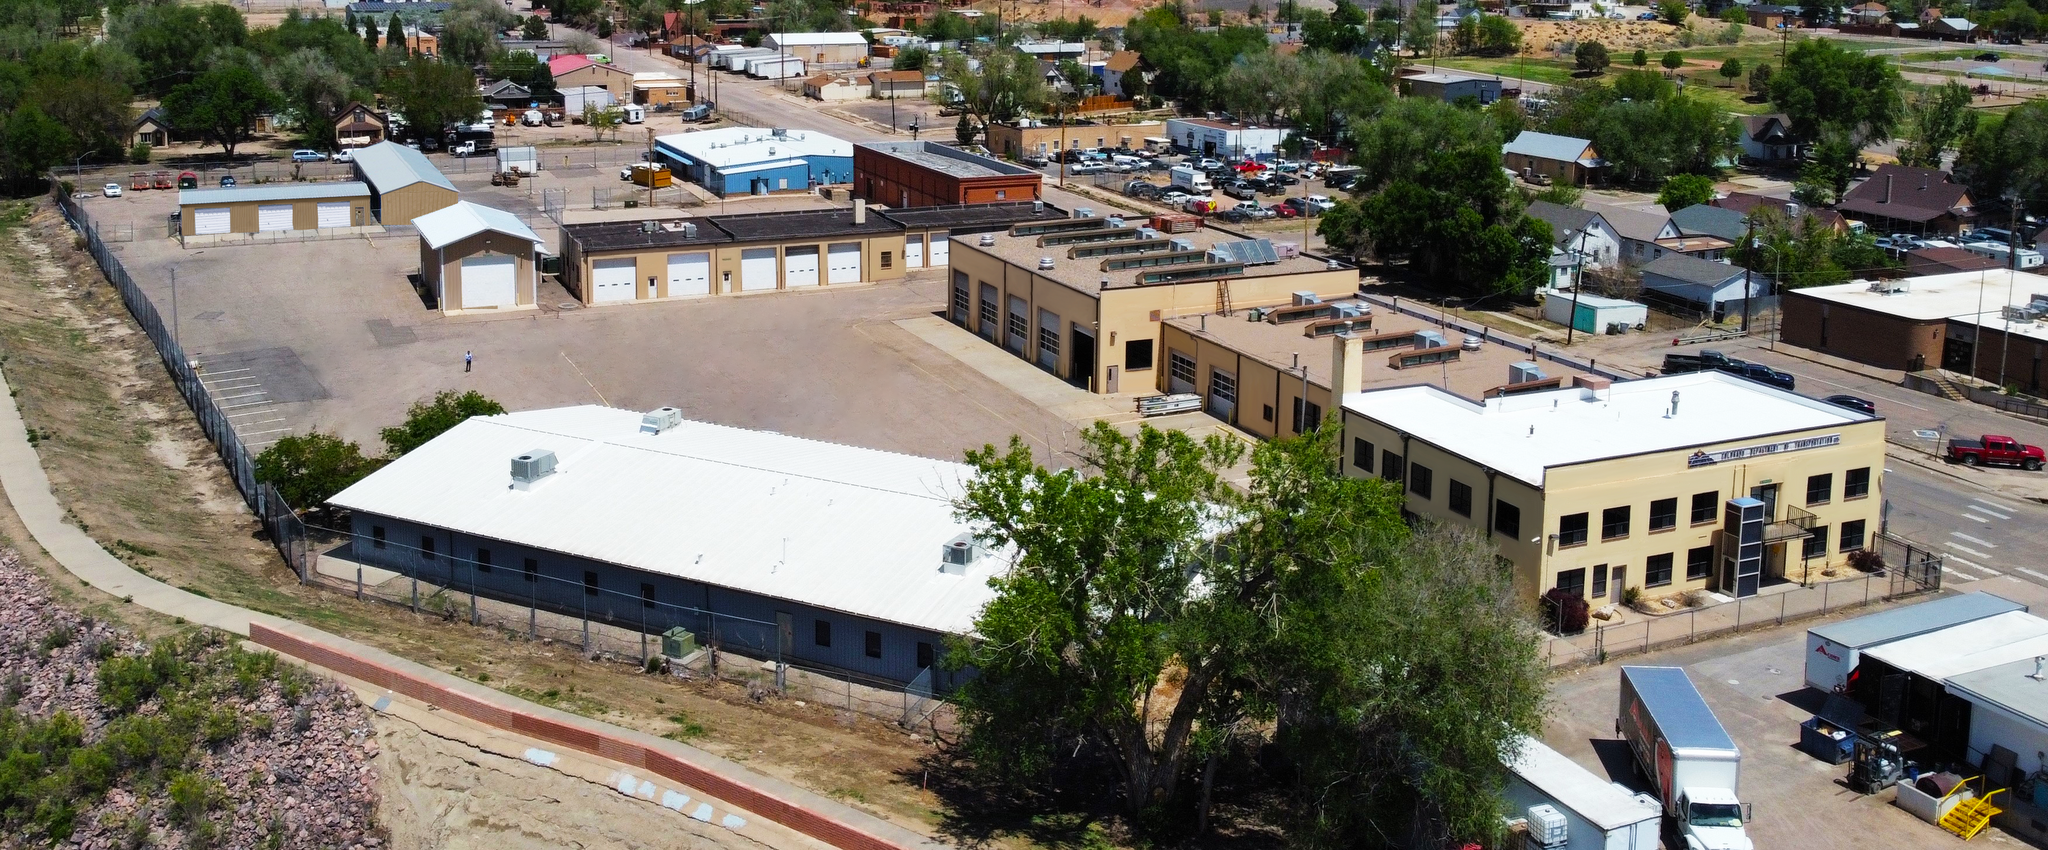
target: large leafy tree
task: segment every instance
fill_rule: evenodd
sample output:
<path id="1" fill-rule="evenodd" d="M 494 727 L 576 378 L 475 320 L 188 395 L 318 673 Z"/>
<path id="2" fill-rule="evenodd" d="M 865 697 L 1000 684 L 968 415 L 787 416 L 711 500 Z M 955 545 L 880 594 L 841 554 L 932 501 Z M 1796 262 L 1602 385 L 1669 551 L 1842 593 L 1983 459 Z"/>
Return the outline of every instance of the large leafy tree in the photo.
<path id="1" fill-rule="evenodd" d="M 334 117 L 350 102 L 355 86 L 349 74 L 336 66 L 326 53 L 314 48 L 301 48 L 272 63 L 269 69 L 270 80 L 279 94 L 284 111 L 294 118 L 309 143 L 322 148 L 334 146 Z"/>
<path id="2" fill-rule="evenodd" d="M 73 139 L 65 127 L 32 103 L 14 110 L 0 125 L 0 157 L 4 157 L 5 171 L 14 180 L 29 180 L 70 159 Z"/>
<path id="3" fill-rule="evenodd" d="M 169 3 L 144 3 L 131 6 L 116 17 L 110 31 L 111 38 L 139 61 L 141 75 L 140 88 L 150 93 L 165 94 L 205 66 L 201 58 L 218 47 L 241 47 L 248 39 L 247 27 L 239 11 L 225 4 L 192 5 Z"/>
<path id="4" fill-rule="evenodd" d="M 1253 27 L 1233 26 L 1204 31 L 1196 30 L 1186 17 L 1185 6 L 1165 5 L 1152 8 L 1131 21 L 1124 36 L 1128 47 L 1143 54 L 1147 65 L 1157 71 L 1151 85 L 1156 94 L 1179 100 L 1186 110 L 1216 109 L 1220 101 L 1217 84 L 1227 70 L 1240 59 L 1271 50 L 1263 30 Z"/>
<path id="5" fill-rule="evenodd" d="M 2048 102 L 2034 101 L 2015 108 L 2002 116 L 1986 116 L 1961 146 L 1955 162 L 1955 176 L 1970 187 L 1972 198 L 1988 201 L 2012 193 L 2024 199 L 2032 213 L 2048 208 Z"/>
<path id="6" fill-rule="evenodd" d="M 1916 97 L 1909 108 L 1905 142 L 1899 147 L 1898 158 L 1902 164 L 1940 169 L 1944 158 L 1957 143 L 1974 132 L 1979 115 L 1971 108 L 1972 95 L 1969 89 L 1958 82 L 1952 80 L 1942 85 L 1926 90 Z"/>
<path id="7" fill-rule="evenodd" d="M 452 391 L 442 391 L 429 400 L 414 403 L 409 410 L 402 425 L 381 429 L 380 434 L 390 457 L 395 458 L 419 447 L 471 417 L 503 414 L 507 411 L 501 404 L 473 390 L 458 394 Z"/>
<path id="8" fill-rule="evenodd" d="M 483 108 L 482 98 L 476 86 L 473 72 L 464 65 L 416 56 L 408 59 L 388 76 L 386 87 L 387 99 L 411 126 L 423 132 L 438 133 L 451 124 L 473 121 Z"/>
<path id="9" fill-rule="evenodd" d="M 175 86 L 163 102 L 171 124 L 184 129 L 201 131 L 210 139 L 222 146 L 226 155 L 232 159 L 236 147 L 253 136 L 255 118 L 276 108 L 279 96 L 254 69 L 239 63 L 223 65 L 203 73 L 191 82 Z"/>
<path id="10" fill-rule="evenodd" d="M 1700 175 L 1684 174 L 1669 178 L 1660 191 L 1657 200 L 1668 212 L 1706 203 L 1714 198 L 1714 181 L 1710 178 Z"/>
<path id="11" fill-rule="evenodd" d="M 1772 103 L 1790 117 L 1794 132 L 1804 138 L 1817 139 L 1827 127 L 1846 131 L 1865 144 L 1891 139 L 1903 113 L 1899 73 L 1888 57 L 1848 52 L 1831 39 L 1807 39 L 1792 47 L 1782 68 L 1769 75 L 1768 92 Z"/>
<path id="12" fill-rule="evenodd" d="M 324 432 L 315 431 L 302 435 L 289 435 L 271 444 L 254 461 L 257 479 L 273 485 L 288 504 L 299 510 L 317 510 L 323 508 L 327 500 L 377 469 L 378 462 L 365 456 L 357 444 Z"/>
<path id="13" fill-rule="evenodd" d="M 1033 111 L 1046 101 L 1047 88 L 1036 60 L 1019 51 L 992 45 L 977 52 L 978 68 L 969 62 L 966 54 L 948 53 L 940 75 L 956 94 L 964 117 L 970 117 L 977 134 L 984 133 L 989 123 L 1008 123 Z"/>

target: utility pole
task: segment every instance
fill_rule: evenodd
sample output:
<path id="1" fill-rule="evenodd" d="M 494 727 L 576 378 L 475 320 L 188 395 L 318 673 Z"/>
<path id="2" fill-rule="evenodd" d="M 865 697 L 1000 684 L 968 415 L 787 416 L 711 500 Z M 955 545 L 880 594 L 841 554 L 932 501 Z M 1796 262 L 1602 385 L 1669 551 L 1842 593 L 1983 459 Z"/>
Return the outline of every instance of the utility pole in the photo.
<path id="1" fill-rule="evenodd" d="M 648 127 L 646 131 L 647 139 L 647 149 L 644 159 L 646 164 L 648 201 L 647 206 L 651 211 L 655 206 L 655 181 L 653 177 L 655 160 L 654 155 L 655 131 L 654 127 Z"/>
<path id="2" fill-rule="evenodd" d="M 1582 285 L 1585 262 L 1584 244 L 1589 230 L 1582 227 L 1579 239 L 1579 245 L 1575 252 L 1574 284 L 1571 315 L 1567 319 L 1567 337 L 1566 346 L 1572 344 L 1576 328 L 1577 308 Z"/>
<path id="3" fill-rule="evenodd" d="M 2022 200 L 2016 190 L 2009 188 L 2003 197 L 2009 204 L 2010 216 L 2008 234 L 2009 243 L 2008 292 L 2005 307 L 2001 311 L 2004 318 L 1999 384 L 2001 391 L 2005 386 L 2007 359 L 2010 348 L 2011 324 L 2010 310 L 2013 304 L 2013 289 L 2020 266 L 2020 247 L 2017 223 Z"/>
<path id="4" fill-rule="evenodd" d="M 1751 294 L 1753 290 L 1753 267 L 1755 260 L 1754 252 L 1756 248 L 1754 237 L 1755 214 L 1753 210 L 1749 215 L 1745 215 L 1744 270 L 1744 288 L 1742 327 L 1743 334 L 1747 334 L 1750 328 L 1751 310 Z"/>

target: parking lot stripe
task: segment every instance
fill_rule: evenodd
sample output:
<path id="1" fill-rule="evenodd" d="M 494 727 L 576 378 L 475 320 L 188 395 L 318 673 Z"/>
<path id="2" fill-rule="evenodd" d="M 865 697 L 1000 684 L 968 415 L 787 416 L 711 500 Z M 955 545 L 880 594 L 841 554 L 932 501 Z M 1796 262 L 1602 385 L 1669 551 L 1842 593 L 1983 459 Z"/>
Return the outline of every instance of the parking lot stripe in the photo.
<path id="1" fill-rule="evenodd" d="M 227 414 L 227 418 L 231 419 L 240 417 L 259 416 L 275 412 L 274 408 L 267 410 L 256 410 L 243 413 Z"/>
<path id="2" fill-rule="evenodd" d="M 215 401 L 225 401 L 262 396 L 267 396 L 267 392 L 259 389 L 255 392 L 241 394 L 237 395 L 217 396 Z"/>
<path id="3" fill-rule="evenodd" d="M 291 430 L 290 428 L 277 428 L 245 433 L 238 433 L 238 436 L 244 437 L 262 435 L 262 434 L 279 433 L 287 432 Z"/>
<path id="4" fill-rule="evenodd" d="M 1989 560 L 1991 556 L 1989 554 L 1955 544 L 1950 544 L 1957 550 L 1979 558 L 1983 558 Z"/>
<path id="5" fill-rule="evenodd" d="M 227 410 L 247 408 L 251 407 L 268 406 L 274 405 L 274 403 L 269 401 L 258 401 L 235 405 L 222 406 L 220 409 L 224 411 Z"/>
<path id="6" fill-rule="evenodd" d="M 1958 532 L 1951 532 L 1951 536 L 1988 548 L 1997 548 L 1998 544 L 1993 543 Z"/>

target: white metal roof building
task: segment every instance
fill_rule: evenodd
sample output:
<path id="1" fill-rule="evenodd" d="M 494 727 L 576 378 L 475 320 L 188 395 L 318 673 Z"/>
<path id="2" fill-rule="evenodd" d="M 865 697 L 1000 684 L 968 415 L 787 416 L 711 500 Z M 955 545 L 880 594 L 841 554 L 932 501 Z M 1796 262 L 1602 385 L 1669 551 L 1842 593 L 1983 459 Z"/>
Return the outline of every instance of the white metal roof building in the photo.
<path id="1" fill-rule="evenodd" d="M 966 465 L 680 419 L 672 408 L 648 414 L 599 406 L 578 406 L 471 419 L 333 497 L 330 503 L 353 511 L 356 554 L 372 564 L 466 584 L 468 566 L 423 558 L 421 549 L 501 566 L 479 579 L 487 596 L 498 590 L 523 599 L 531 589 L 511 567 L 529 556 L 546 579 L 537 594 L 567 608 L 592 600 L 634 622 L 645 600 L 660 604 L 675 624 L 700 629 L 702 610 L 757 624 L 772 624 L 793 659 L 908 682 L 930 664 L 943 636 L 966 633 L 992 593 L 988 580 L 1009 562 L 1004 553 L 984 553 L 955 568 L 946 557 L 971 529 L 954 517 L 952 503 L 970 472 Z M 552 452 L 552 473 L 521 484 L 510 474 L 516 459 Z"/>
<path id="2" fill-rule="evenodd" d="M 2048 770 L 2048 715 L 2048 672 L 2039 658 L 2025 658 L 1957 675 L 1947 681 L 1947 690 L 1971 704 L 1967 759 L 1981 768 L 1994 747 L 2002 746 L 2016 755 L 2016 768 L 2025 774 Z"/>
<path id="3" fill-rule="evenodd" d="M 247 187 L 234 187 L 179 190 L 178 203 L 181 207 L 198 205 L 252 202 L 268 202 L 369 196 L 369 188 L 361 182 L 261 184 Z"/>
<path id="4" fill-rule="evenodd" d="M 500 233 L 534 243 L 537 249 L 543 246 L 542 241 L 529 226 L 509 212 L 467 201 L 461 201 L 449 207 L 418 217 L 414 222 L 421 239 L 434 249 L 443 248 L 457 241 L 488 231 Z"/>
<path id="5" fill-rule="evenodd" d="M 760 128 L 733 127 L 657 137 L 655 154 L 669 161 L 690 180 L 722 195 L 806 190 L 819 185 L 848 182 L 853 179 L 853 147 L 850 142 L 815 131 Z"/>
<path id="6" fill-rule="evenodd" d="M 387 141 L 359 149 L 354 155 L 354 171 L 357 179 L 367 184 L 371 192 L 371 210 L 379 222 L 386 225 L 410 225 L 415 217 L 449 206 L 458 199 L 458 190 L 421 152 L 406 146 Z"/>
<path id="7" fill-rule="evenodd" d="M 1514 816 L 1526 816 L 1530 807 L 1549 804 L 1567 818 L 1565 850 L 1655 850 L 1659 843 L 1662 808 L 1651 798 L 1630 794 L 1536 739 L 1523 737 L 1516 755 L 1506 763 L 1510 773 L 1503 794 Z"/>

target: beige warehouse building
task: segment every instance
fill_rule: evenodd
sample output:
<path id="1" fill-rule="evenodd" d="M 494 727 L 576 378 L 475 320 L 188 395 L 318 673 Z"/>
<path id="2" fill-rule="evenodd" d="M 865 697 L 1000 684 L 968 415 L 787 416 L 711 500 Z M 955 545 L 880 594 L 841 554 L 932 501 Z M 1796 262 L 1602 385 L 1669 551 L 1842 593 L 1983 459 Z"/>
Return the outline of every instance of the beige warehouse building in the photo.
<path id="1" fill-rule="evenodd" d="M 364 226 L 375 223 L 370 214 L 370 188 L 361 182 L 301 183 L 228 188 L 179 190 L 179 233 L 185 237 L 317 230 Z"/>
<path id="2" fill-rule="evenodd" d="M 1401 484 L 1412 515 L 1485 529 L 1530 596 L 1558 587 L 1600 605 L 1624 601 L 1631 589 L 1650 599 L 1706 588 L 1740 598 L 1774 582 L 1818 580 L 1825 568 L 1844 565 L 1852 552 L 1871 546 L 1880 527 L 1885 447 L 1884 420 L 1715 371 L 1614 383 L 1584 381 L 1581 386 L 1475 401 L 1429 385 L 1355 393 L 1344 397 L 1345 470 L 1353 476 L 1378 476 Z"/>
<path id="3" fill-rule="evenodd" d="M 1104 394 L 1156 385 L 1155 369 L 1163 368 L 1160 340 L 1164 322 L 1175 317 L 1291 303 L 1299 291 L 1330 298 L 1354 294 L 1359 283 L 1356 269 L 1299 256 L 1283 256 L 1269 241 L 1247 240 L 1205 229 L 1169 235 L 1117 219 L 1084 218 L 1028 223 L 972 240 L 955 239 L 950 250 L 952 276 L 946 313 L 952 321 L 1073 384 Z"/>
<path id="4" fill-rule="evenodd" d="M 367 185 L 370 191 L 370 211 L 379 223 L 389 226 L 413 224 L 413 218 L 450 206 L 458 200 L 458 193 L 452 183 L 420 152 L 409 147 L 386 141 L 361 149 L 354 154 L 354 172 L 357 180 Z"/>
<path id="5" fill-rule="evenodd" d="M 530 228 L 511 213 L 468 202 L 461 202 L 414 219 L 420 235 L 421 279 L 444 313 L 533 309 L 537 306 L 539 263 L 544 244 Z"/>

